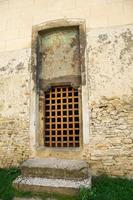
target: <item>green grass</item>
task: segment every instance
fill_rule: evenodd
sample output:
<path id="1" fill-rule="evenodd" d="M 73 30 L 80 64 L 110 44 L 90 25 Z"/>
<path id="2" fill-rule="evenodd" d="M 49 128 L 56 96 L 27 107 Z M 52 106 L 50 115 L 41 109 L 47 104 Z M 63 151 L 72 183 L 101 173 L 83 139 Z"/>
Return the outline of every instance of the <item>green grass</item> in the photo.
<path id="1" fill-rule="evenodd" d="M 68 196 L 64 196 L 55 194 L 41 193 L 21 192 L 15 191 L 12 186 L 12 182 L 19 174 L 20 176 L 20 170 L 15 168 L 10 168 L 12 169 L 0 169 L 0 199 L 5 200 L 10 200 L 15 196 L 27 197 L 31 197 L 38 196 L 45 200 L 48 197 L 52 197 L 58 200 L 133 200 L 133 180 L 124 179 L 120 178 L 111 178 L 106 176 L 94 177 L 92 181 L 92 186 L 91 190 L 89 189 L 82 188 L 80 189 L 80 193 L 75 196 L 72 197 Z"/>
<path id="2" fill-rule="evenodd" d="M 10 168 L 12 169 L 0 169 L 0 198 L 3 200 L 11 200 L 13 197 L 15 192 L 13 188 L 12 187 L 12 182 L 19 174 L 20 176 L 20 170 L 15 168 Z"/>
<path id="3" fill-rule="evenodd" d="M 105 176 L 99 176 L 101 177 L 97 177 L 93 178 L 93 180 L 92 195 L 91 200 L 133 200 L 133 180 L 124 179 L 120 178 L 113 178 Z"/>

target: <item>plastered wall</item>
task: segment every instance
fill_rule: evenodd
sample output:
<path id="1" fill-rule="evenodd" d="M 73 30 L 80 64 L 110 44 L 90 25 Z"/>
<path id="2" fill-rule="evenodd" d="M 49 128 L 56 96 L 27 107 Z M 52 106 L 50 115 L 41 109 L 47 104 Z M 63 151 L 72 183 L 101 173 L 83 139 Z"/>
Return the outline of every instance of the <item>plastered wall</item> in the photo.
<path id="1" fill-rule="evenodd" d="M 133 26 L 121 26 L 123 27 L 112 28 L 97 30 L 90 31 L 88 35 L 89 41 L 90 41 L 87 52 L 88 64 L 88 83 L 89 97 L 90 119 L 90 142 L 87 156 L 90 156 L 90 165 L 93 170 L 93 172 L 106 173 L 113 175 L 118 175 L 120 176 L 125 175 L 129 177 L 133 177 L 133 107 L 133 89 L 132 91 L 133 83 Z"/>
<path id="2" fill-rule="evenodd" d="M 29 128 L 29 99 L 30 95 L 29 84 L 30 75 L 28 69 L 30 53 L 30 49 L 23 49 L 18 51 L 2 52 L 0 55 L 0 167 L 8 167 L 13 165 L 17 165 L 29 156 L 29 134 L 28 136 Z"/>
<path id="3" fill-rule="evenodd" d="M 0 167 L 17 165 L 30 156 L 35 148 L 35 137 L 30 124 L 30 119 L 34 117 L 35 111 L 30 111 L 32 87 L 31 86 L 32 81 L 31 76 L 31 42 L 32 26 L 52 20 L 65 19 L 81 19 L 85 20 L 86 28 L 86 36 L 87 40 L 85 61 L 86 63 L 86 72 L 87 82 L 84 92 L 88 94 L 86 101 L 88 108 L 88 135 L 84 137 L 87 141 L 85 143 L 81 158 L 83 158 L 87 160 L 93 173 L 106 173 L 112 175 L 133 176 L 133 122 L 133 99 L 132 95 L 133 89 L 133 56 L 133 0 L 127 0 L 59 0 L 55 1 L 53 0 L 0 0 Z M 87 129 L 84 126 L 84 131 Z"/>
<path id="4" fill-rule="evenodd" d="M 50 0 L 22 0 L 24 1 L 18 0 L 0 0 L 0 51 L 7 51 L 17 49 L 26 48 L 30 48 L 31 40 L 31 27 L 40 23 L 47 21 L 54 20 L 62 18 L 81 18 L 86 20 L 87 30 L 88 31 L 93 28 L 107 27 L 133 23 L 133 11 L 132 13 L 133 5 L 133 0 L 83 0 L 85 1 L 79 0 L 56 0 L 58 1 Z"/>

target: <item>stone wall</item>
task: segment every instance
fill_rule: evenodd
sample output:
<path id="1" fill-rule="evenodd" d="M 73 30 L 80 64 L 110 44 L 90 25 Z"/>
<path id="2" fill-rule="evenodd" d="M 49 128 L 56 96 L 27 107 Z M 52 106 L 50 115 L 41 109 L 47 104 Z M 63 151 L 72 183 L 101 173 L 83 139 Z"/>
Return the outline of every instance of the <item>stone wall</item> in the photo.
<path id="1" fill-rule="evenodd" d="M 91 105 L 91 125 L 90 146 L 89 150 L 90 154 L 90 166 L 94 174 L 95 173 L 104 173 L 116 176 L 115 175 L 133 177 L 133 98 L 129 96 L 121 98 L 116 97 L 108 98 L 102 98 L 96 105 L 94 101 Z"/>
<path id="2" fill-rule="evenodd" d="M 125 26 L 121 27 L 104 29 L 94 31 L 90 31 L 88 41 L 90 41 L 88 48 L 88 76 L 89 98 L 90 120 L 90 139 L 88 151 L 89 162 L 93 173 L 106 173 L 111 175 L 115 175 L 133 177 L 133 77 L 133 26 Z"/>
<path id="3" fill-rule="evenodd" d="M 133 177 L 133 112 L 133 47 L 133 0 L 80 0 L 47 0 L 0 0 L 0 167 L 6 167 L 20 164 L 24 160 L 35 155 L 36 145 L 36 109 L 30 109 L 35 102 L 34 84 L 31 78 L 32 76 L 30 62 L 31 56 L 32 26 L 52 20 L 64 19 L 65 20 L 69 19 L 84 20 L 86 27 L 87 44 L 86 49 L 86 70 L 87 84 L 82 90 L 84 94 L 89 95 L 83 99 L 84 104 L 83 107 L 89 107 L 89 125 L 86 121 L 83 129 L 84 139 L 83 137 L 84 145 L 83 151 L 79 153 L 81 158 L 86 158 L 94 174 L 105 173 L 112 175 L 122 175 Z M 86 118 L 87 112 L 83 113 Z"/>
<path id="4" fill-rule="evenodd" d="M 30 50 L 25 48 L 24 50 L 2 53 L 0 55 L 0 167 L 7 167 L 17 165 L 24 160 L 29 156 L 29 134 L 28 136 L 29 128 L 29 102 L 30 92 L 29 88 L 30 80 L 30 75 L 28 71 L 28 66 L 30 55 Z"/>

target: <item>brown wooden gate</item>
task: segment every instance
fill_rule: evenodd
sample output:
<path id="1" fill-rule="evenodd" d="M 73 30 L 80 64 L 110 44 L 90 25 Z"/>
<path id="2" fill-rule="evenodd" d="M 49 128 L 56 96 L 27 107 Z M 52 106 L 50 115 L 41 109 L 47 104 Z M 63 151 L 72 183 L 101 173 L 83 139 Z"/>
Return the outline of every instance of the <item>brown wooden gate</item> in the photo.
<path id="1" fill-rule="evenodd" d="M 44 103 L 44 142 L 45 146 L 50 147 L 79 147 L 80 143 L 80 129 L 79 108 L 79 94 L 78 89 L 74 89 L 73 87 L 67 86 L 55 86 L 57 87 L 53 87 L 48 91 L 44 93 L 45 98 Z"/>

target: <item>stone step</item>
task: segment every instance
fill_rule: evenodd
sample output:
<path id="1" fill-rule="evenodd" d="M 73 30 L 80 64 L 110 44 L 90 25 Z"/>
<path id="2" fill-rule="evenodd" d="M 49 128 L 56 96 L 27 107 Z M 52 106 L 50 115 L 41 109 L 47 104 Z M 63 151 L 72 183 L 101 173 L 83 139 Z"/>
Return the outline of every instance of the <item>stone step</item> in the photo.
<path id="1" fill-rule="evenodd" d="M 22 176 L 27 177 L 32 177 L 51 178 L 59 179 L 74 180 L 80 180 L 89 178 L 90 175 L 88 171 L 88 166 L 86 162 L 82 160 L 71 160 L 52 158 L 47 158 L 43 159 L 37 158 L 33 158 L 35 159 L 30 159 L 26 161 L 22 164 L 21 169 Z"/>
<path id="2" fill-rule="evenodd" d="M 83 186 L 84 187 L 90 188 L 91 186 L 91 179 L 90 177 L 86 179 L 78 181 L 77 180 L 73 180 L 57 179 L 40 178 L 36 177 L 24 177 L 20 176 L 13 182 L 13 186 L 18 190 L 26 191 L 39 192 L 43 192 L 56 193 L 63 194 L 72 195 L 76 194 L 79 190 L 79 188 Z"/>
<path id="3" fill-rule="evenodd" d="M 16 197 L 12 199 L 15 200 L 41 200 L 43 199 L 37 198 L 26 198 L 20 197 Z M 47 198 L 46 200 L 48 200 Z M 49 200 L 50 200 L 50 199 L 49 198 Z M 52 199 L 51 198 L 51 200 L 52 200 Z"/>

